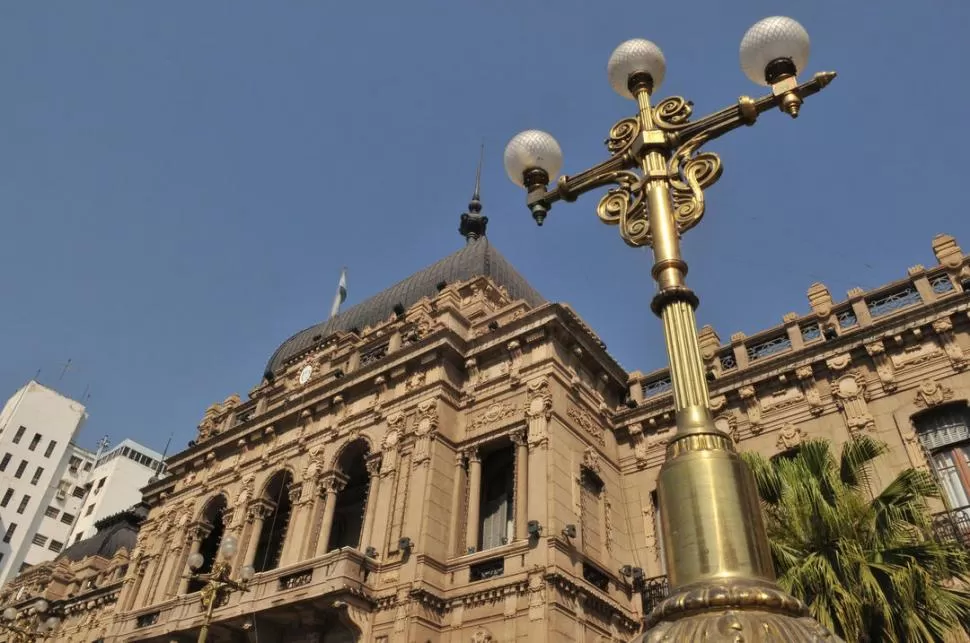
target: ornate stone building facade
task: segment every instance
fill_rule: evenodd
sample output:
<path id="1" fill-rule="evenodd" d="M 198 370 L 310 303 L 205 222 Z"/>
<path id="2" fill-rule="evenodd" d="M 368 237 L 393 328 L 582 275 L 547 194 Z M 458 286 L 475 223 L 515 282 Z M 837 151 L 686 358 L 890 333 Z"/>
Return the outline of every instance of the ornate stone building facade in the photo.
<path id="1" fill-rule="evenodd" d="M 209 640 L 340 643 L 352 641 L 443 643 L 499 641 L 627 641 L 638 631 L 643 611 L 663 589 L 664 566 L 653 489 L 674 420 L 667 372 L 626 373 L 569 306 L 545 302 L 481 235 L 469 232 L 465 248 L 363 303 L 286 341 L 272 357 L 263 380 L 244 401 L 234 395 L 206 410 L 194 444 L 168 461 L 170 476 L 145 488 L 150 514 L 142 527 L 104 641 L 189 641 L 205 619 L 195 584 L 186 577 L 188 557 L 199 552 L 210 570 L 226 533 L 239 539 L 231 569 L 253 564 L 257 572 L 247 591 L 219 597 Z M 906 466 L 932 467 L 949 495 L 941 523 L 960 533 L 970 490 L 968 409 L 970 397 L 970 262 L 951 237 L 940 235 L 932 243 L 938 266 L 911 268 L 906 278 L 870 292 L 853 290 L 839 303 L 821 283 L 808 289 L 810 313 L 785 315 L 783 324 L 750 337 L 738 333 L 724 344 L 710 327 L 700 331 L 717 423 L 745 448 L 775 455 L 813 435 L 843 442 L 855 433 L 870 432 L 894 448 L 880 464 L 878 485 Z"/>

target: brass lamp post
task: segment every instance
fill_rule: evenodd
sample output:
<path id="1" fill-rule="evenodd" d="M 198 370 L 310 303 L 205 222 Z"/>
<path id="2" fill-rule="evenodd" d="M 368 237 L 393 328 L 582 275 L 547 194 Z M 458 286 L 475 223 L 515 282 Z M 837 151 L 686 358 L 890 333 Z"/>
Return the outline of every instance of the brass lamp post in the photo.
<path id="1" fill-rule="evenodd" d="M 38 599 L 31 607 L 24 610 L 18 610 L 11 606 L 3 610 L 0 622 L 0 629 L 6 630 L 12 634 L 12 641 L 19 643 L 25 643 L 42 640 L 52 635 L 61 623 L 61 618 L 55 615 L 44 616 L 49 613 L 50 607 L 49 603 L 43 599 Z"/>
<path id="2" fill-rule="evenodd" d="M 198 638 L 198 643 L 206 643 L 214 609 L 221 598 L 227 597 L 235 591 L 248 592 L 248 585 L 255 573 L 253 566 L 249 565 L 243 566 L 238 580 L 232 578 L 231 560 L 238 548 L 238 542 L 235 536 L 230 534 L 223 537 L 219 550 L 222 558 L 214 563 L 211 571 L 206 573 L 193 573 L 188 577 L 192 580 L 206 583 L 199 592 L 201 602 L 205 611 L 203 623 Z M 190 569 L 195 570 L 201 569 L 205 562 L 204 556 L 197 552 L 189 556 L 188 563 Z"/>
<path id="3" fill-rule="evenodd" d="M 704 190 L 721 177 L 721 161 L 715 153 L 698 151 L 706 143 L 744 125 L 753 125 L 760 114 L 775 107 L 796 118 L 804 99 L 822 90 L 836 75 L 826 71 L 801 84 L 796 78 L 807 62 L 810 40 L 802 26 L 790 18 L 773 17 L 760 21 L 747 31 L 740 45 L 741 68 L 752 81 L 770 88 L 770 93 L 757 99 L 742 96 L 736 104 L 692 122 L 692 104 L 679 96 L 651 105 L 651 96 L 664 80 L 665 60 L 658 46 L 646 40 L 627 40 L 614 51 L 608 63 L 609 81 L 616 92 L 637 102 L 638 114 L 615 123 L 606 142 L 611 158 L 573 176 L 560 176 L 552 189 L 547 186 L 563 164 L 560 146 L 549 134 L 531 129 L 512 138 L 505 151 L 505 167 L 512 181 L 528 190 L 527 205 L 540 226 L 556 201 L 572 201 L 589 190 L 613 185 L 600 200 L 596 211 L 601 221 L 618 227 L 622 239 L 631 247 L 651 246 L 654 257 L 652 276 L 659 288 L 650 306 L 663 322 L 678 426 L 666 449 L 666 460 L 657 479 L 662 530 L 671 594 L 648 615 L 643 641 L 707 641 L 786 642 L 836 640 L 828 631 L 808 616 L 807 606 L 778 588 L 753 476 L 735 451 L 732 439 L 713 425 L 704 364 L 700 354 L 694 312 L 698 299 L 686 284 L 687 265 L 680 253 L 680 235 L 699 223 L 705 211 Z"/>

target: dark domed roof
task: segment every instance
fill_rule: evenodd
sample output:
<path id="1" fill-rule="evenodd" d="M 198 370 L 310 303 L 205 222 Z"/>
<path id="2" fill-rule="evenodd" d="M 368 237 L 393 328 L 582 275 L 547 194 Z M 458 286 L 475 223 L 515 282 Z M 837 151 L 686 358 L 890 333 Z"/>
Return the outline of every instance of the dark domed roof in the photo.
<path id="1" fill-rule="evenodd" d="M 471 239 L 463 248 L 376 295 L 350 308 L 331 319 L 301 331 L 284 342 L 270 358 L 264 375 L 271 379 L 276 371 L 288 361 L 338 331 L 347 331 L 375 325 L 389 318 L 398 304 L 407 309 L 424 297 L 435 297 L 440 283 L 450 284 L 482 276 L 490 277 L 497 285 L 505 287 L 512 299 L 523 299 L 534 307 L 544 304 L 544 299 L 489 242 L 486 237 Z"/>
<path id="2" fill-rule="evenodd" d="M 132 508 L 106 517 L 96 523 L 97 533 L 90 537 L 77 542 L 62 551 L 56 560 L 64 559 L 74 563 L 90 556 L 99 556 L 109 559 L 122 548 L 126 548 L 130 553 L 134 548 L 136 544 L 139 526 L 147 515 L 147 508 L 143 505 L 137 505 Z"/>

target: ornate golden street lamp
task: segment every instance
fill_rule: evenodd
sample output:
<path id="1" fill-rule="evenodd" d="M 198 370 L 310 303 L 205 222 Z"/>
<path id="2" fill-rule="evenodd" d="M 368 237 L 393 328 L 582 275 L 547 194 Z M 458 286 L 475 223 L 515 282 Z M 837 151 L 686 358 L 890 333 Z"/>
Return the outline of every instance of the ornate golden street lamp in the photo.
<path id="1" fill-rule="evenodd" d="M 229 534 L 224 536 L 219 548 L 221 559 L 214 562 L 211 572 L 190 574 L 190 580 L 206 583 L 199 592 L 201 602 L 205 612 L 203 623 L 198 638 L 198 643 L 206 643 L 214 609 L 221 599 L 226 598 L 235 591 L 243 592 L 248 591 L 248 584 L 256 573 L 252 565 L 243 566 L 238 580 L 232 578 L 232 568 L 231 561 L 238 548 L 238 542 L 235 536 Z M 204 556 L 197 552 L 188 557 L 188 562 L 190 569 L 197 570 L 201 569 L 205 562 Z"/>
<path id="2" fill-rule="evenodd" d="M 618 226 L 621 238 L 631 247 L 651 246 L 654 257 L 652 276 L 659 287 L 651 308 L 663 321 L 678 428 L 668 444 L 658 481 L 663 541 L 671 594 L 648 615 L 644 641 L 810 641 L 836 639 L 809 616 L 806 605 L 781 590 L 775 582 L 771 556 L 753 476 L 738 455 L 731 438 L 713 425 L 705 368 L 699 348 L 694 310 L 699 300 L 686 284 L 687 265 L 680 253 L 680 235 L 699 223 L 705 211 L 704 191 L 721 176 L 721 161 L 715 153 L 698 151 L 706 143 L 741 126 L 754 124 L 760 114 L 775 107 L 796 118 L 804 99 L 822 90 L 836 75 L 826 71 L 799 85 L 797 75 L 807 63 L 810 41 L 802 25 L 789 18 L 771 16 L 752 26 L 741 40 L 740 53 L 742 69 L 753 82 L 770 88 L 770 94 L 757 99 L 742 96 L 736 104 L 692 122 L 692 104 L 680 97 L 667 98 L 652 107 L 651 96 L 664 80 L 665 58 L 654 43 L 640 39 L 623 42 L 609 58 L 608 75 L 614 91 L 637 102 L 638 114 L 615 123 L 606 142 L 611 158 L 574 176 L 560 176 L 552 189 L 547 187 L 562 165 L 562 153 L 553 136 L 533 129 L 514 136 L 505 150 L 505 167 L 512 181 L 528 190 L 527 205 L 540 226 L 556 201 L 572 201 L 589 190 L 614 185 L 600 200 L 596 211 L 602 222 Z"/>
<path id="3" fill-rule="evenodd" d="M 11 633 L 13 641 L 17 643 L 25 643 L 42 640 L 52 635 L 61 623 L 60 617 L 53 615 L 46 616 L 51 608 L 49 604 L 45 599 L 40 599 L 27 609 L 19 610 L 11 606 L 3 610 L 0 622 L 0 628 Z"/>

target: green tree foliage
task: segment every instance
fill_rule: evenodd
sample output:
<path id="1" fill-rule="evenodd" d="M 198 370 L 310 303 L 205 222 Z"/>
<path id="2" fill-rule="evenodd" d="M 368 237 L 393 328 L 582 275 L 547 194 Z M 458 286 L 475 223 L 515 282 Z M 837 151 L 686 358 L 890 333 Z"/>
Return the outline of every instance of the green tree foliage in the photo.
<path id="1" fill-rule="evenodd" d="M 847 641 L 916 643 L 948 640 L 970 626 L 970 556 L 962 543 L 934 538 L 927 500 L 941 497 L 939 489 L 929 471 L 905 469 L 874 498 L 871 484 L 874 461 L 889 450 L 886 445 L 864 435 L 847 442 L 837 458 L 827 440 L 807 440 L 794 453 L 769 460 L 756 453 L 743 454 L 753 471 L 761 498 L 778 581 L 783 588 L 809 605 L 813 617 Z"/>

